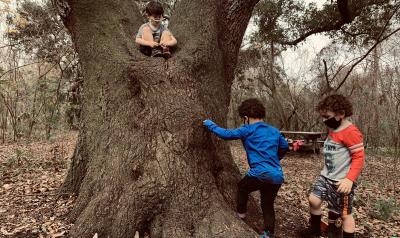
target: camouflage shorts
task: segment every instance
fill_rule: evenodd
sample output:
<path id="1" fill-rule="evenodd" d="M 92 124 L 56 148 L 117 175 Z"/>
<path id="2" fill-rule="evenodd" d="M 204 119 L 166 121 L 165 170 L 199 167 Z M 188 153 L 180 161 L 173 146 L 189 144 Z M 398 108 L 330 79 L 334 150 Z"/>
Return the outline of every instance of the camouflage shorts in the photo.
<path id="1" fill-rule="evenodd" d="M 354 191 L 356 187 L 356 184 L 353 184 L 350 194 L 345 194 L 337 192 L 338 185 L 334 184 L 338 182 L 333 180 L 328 179 L 323 176 L 320 176 L 313 186 L 311 193 L 319 198 L 324 201 L 327 201 L 329 210 L 337 213 L 341 215 L 347 215 L 352 213 L 352 205 L 354 197 Z"/>

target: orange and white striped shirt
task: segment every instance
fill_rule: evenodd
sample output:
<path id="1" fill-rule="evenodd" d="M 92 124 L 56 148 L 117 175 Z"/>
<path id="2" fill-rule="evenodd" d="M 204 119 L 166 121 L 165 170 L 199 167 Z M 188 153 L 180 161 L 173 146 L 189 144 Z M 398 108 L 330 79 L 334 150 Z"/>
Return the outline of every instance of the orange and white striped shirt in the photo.
<path id="1" fill-rule="evenodd" d="M 347 127 L 338 131 L 330 131 L 324 145 L 323 151 L 325 163 L 324 169 L 322 170 L 321 175 L 332 180 L 338 181 L 344 178 L 348 178 L 354 182 L 360 174 L 364 164 L 365 156 L 362 134 L 355 125 L 352 124 Z"/>

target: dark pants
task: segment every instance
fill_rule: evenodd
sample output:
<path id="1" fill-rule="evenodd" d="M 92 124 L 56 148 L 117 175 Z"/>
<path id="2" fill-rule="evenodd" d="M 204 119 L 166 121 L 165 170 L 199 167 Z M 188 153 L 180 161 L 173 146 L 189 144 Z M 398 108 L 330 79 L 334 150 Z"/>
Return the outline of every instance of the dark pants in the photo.
<path id="1" fill-rule="evenodd" d="M 238 190 L 237 213 L 246 213 L 247 209 L 248 196 L 251 192 L 255 191 L 260 190 L 261 198 L 261 206 L 263 214 L 265 230 L 267 230 L 273 234 L 275 225 L 275 219 L 274 202 L 278 192 L 282 184 L 272 184 L 266 181 L 262 181 L 254 177 L 246 176 L 238 183 Z"/>
<path id="2" fill-rule="evenodd" d="M 151 56 L 152 52 L 152 48 L 148 46 L 140 45 L 139 48 L 140 52 L 147 56 Z"/>

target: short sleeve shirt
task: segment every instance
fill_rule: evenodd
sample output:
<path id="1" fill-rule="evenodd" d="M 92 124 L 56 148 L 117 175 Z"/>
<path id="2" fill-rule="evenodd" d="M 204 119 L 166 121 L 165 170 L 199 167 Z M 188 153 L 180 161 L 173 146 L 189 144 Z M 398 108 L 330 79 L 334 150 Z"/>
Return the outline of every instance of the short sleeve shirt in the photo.
<path id="1" fill-rule="evenodd" d="M 161 36 L 164 31 L 169 31 L 167 27 L 163 24 L 161 24 L 159 28 L 155 30 L 149 25 L 151 23 L 145 23 L 143 24 L 142 24 L 137 33 L 136 38 L 141 38 L 143 34 L 144 27 L 148 26 L 151 29 L 153 36 L 154 41 L 159 43 L 161 39 Z"/>

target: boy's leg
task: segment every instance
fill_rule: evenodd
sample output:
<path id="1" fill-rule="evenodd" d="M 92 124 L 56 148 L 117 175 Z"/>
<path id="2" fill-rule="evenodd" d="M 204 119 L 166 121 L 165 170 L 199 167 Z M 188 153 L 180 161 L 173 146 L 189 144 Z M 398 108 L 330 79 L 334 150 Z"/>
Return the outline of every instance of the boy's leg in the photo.
<path id="1" fill-rule="evenodd" d="M 171 33 L 168 31 L 163 31 L 160 39 L 160 44 L 162 44 L 172 40 Z"/>
<path id="2" fill-rule="evenodd" d="M 351 194 L 344 194 L 337 192 L 337 185 L 330 183 L 327 196 L 329 212 L 329 216 L 328 218 L 329 222 L 328 231 L 328 237 L 333 237 L 337 238 L 346 237 L 354 237 L 355 228 L 355 224 L 354 219 L 351 214 L 352 212 L 352 204 L 354 196 L 354 190 L 356 186 L 354 184 L 350 193 Z"/>
<path id="3" fill-rule="evenodd" d="M 260 183 L 258 179 L 254 177 L 251 177 L 246 175 L 238 184 L 237 208 L 237 212 L 243 216 L 240 218 L 244 218 L 244 213 L 245 215 L 247 211 L 247 207 L 248 195 L 252 192 L 260 189 Z"/>
<path id="4" fill-rule="evenodd" d="M 354 196 L 354 190 L 355 186 L 353 186 L 351 193 L 347 195 L 343 195 L 343 203 L 342 201 L 343 207 L 342 211 L 343 229 L 343 238 L 353 238 L 355 233 L 355 221 L 352 215 L 352 204 Z"/>
<path id="5" fill-rule="evenodd" d="M 322 201 L 326 195 L 326 178 L 320 176 L 313 186 L 311 193 L 308 198 L 310 207 L 310 226 L 306 229 L 301 231 L 299 235 L 301 236 L 299 237 L 317 237 L 321 235 L 321 209 Z"/>
<path id="6" fill-rule="evenodd" d="M 354 238 L 355 236 L 355 221 L 352 215 L 353 214 L 348 214 L 350 215 L 344 215 L 342 216 L 343 222 L 343 238 Z"/>
<path id="7" fill-rule="evenodd" d="M 310 213 L 313 215 L 321 215 L 322 211 L 321 210 L 322 201 L 321 198 L 316 195 L 312 193 L 311 193 L 308 199 L 309 201 L 310 209 Z"/>
<path id="8" fill-rule="evenodd" d="M 163 44 L 167 42 L 172 40 L 171 33 L 169 31 L 166 31 L 162 32 L 162 33 L 160 41 L 160 44 Z M 170 47 L 163 47 L 162 46 L 163 50 L 164 57 L 168 58 L 171 57 Z"/>
<path id="9" fill-rule="evenodd" d="M 342 238 L 343 235 L 341 234 L 343 233 L 342 228 L 342 222 L 340 214 L 335 211 L 331 211 L 331 209 L 328 213 L 328 238 Z"/>
<path id="10" fill-rule="evenodd" d="M 153 42 L 154 40 L 152 32 L 149 28 L 144 28 L 143 31 L 142 38 L 143 40 Z M 139 50 L 144 54 L 147 56 L 151 56 L 153 51 L 153 50 L 150 46 L 146 46 L 140 45 Z"/>
<path id="11" fill-rule="evenodd" d="M 310 232 L 314 235 L 320 235 L 321 233 L 321 212 L 322 214 L 321 208 L 322 202 L 321 198 L 316 195 L 312 193 L 311 193 L 309 197 L 310 213 Z"/>
<path id="12" fill-rule="evenodd" d="M 278 192 L 281 186 L 281 184 L 275 184 L 265 183 L 265 182 L 260 190 L 261 196 L 261 205 L 263 213 L 264 223 L 264 230 L 268 232 L 270 233 L 268 234 L 274 234 L 275 223 L 275 219 L 274 202 Z"/>
<path id="13" fill-rule="evenodd" d="M 139 51 L 145 55 L 147 56 L 151 56 L 152 52 L 152 48 L 148 46 L 140 45 L 139 47 Z"/>

